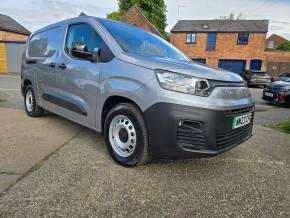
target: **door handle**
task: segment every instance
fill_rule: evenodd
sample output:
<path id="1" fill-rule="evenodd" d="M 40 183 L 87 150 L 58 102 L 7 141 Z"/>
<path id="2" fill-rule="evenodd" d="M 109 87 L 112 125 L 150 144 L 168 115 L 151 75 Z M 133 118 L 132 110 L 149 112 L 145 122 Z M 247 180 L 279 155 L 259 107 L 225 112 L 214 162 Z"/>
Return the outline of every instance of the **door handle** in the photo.
<path id="1" fill-rule="evenodd" d="M 55 68 L 55 64 L 53 63 L 51 63 L 47 66 L 49 66 L 49 68 Z"/>
<path id="2" fill-rule="evenodd" d="M 67 68 L 65 64 L 63 63 L 58 66 L 58 67 L 63 70 Z"/>

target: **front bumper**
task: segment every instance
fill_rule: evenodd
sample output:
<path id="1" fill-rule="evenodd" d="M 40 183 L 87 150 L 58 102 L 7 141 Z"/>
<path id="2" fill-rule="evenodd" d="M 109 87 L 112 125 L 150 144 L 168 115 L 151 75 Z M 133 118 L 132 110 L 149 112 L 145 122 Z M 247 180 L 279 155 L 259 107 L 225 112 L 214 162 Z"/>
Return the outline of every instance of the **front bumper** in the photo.
<path id="1" fill-rule="evenodd" d="M 250 124 L 238 128 L 233 130 L 232 125 L 234 117 L 245 114 L 252 113 L 252 117 L 254 118 L 254 106 L 239 109 L 223 111 L 192 107 L 167 103 L 157 103 L 149 108 L 144 112 L 146 123 L 148 128 L 150 152 L 154 158 L 179 158 L 206 157 L 214 156 L 224 152 L 236 146 L 250 138 L 252 134 L 253 118 Z"/>
<path id="2" fill-rule="evenodd" d="M 262 91 L 264 92 L 263 93 L 262 100 L 263 100 L 276 105 L 279 105 L 284 106 L 282 105 L 290 106 L 290 95 L 280 95 L 279 92 L 267 89 L 266 89 Z M 265 95 L 265 92 L 272 93 L 273 96 L 271 97 Z M 284 100 L 282 102 L 280 96 L 284 96 L 283 97 Z"/>

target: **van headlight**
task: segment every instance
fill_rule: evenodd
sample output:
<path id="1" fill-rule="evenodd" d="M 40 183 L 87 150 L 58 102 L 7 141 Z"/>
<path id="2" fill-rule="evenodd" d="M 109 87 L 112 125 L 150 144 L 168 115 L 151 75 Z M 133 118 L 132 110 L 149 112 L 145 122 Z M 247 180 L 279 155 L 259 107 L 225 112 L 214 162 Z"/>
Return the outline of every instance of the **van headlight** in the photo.
<path id="1" fill-rule="evenodd" d="M 167 71 L 159 70 L 155 70 L 156 76 L 159 83 L 162 88 L 173 91 L 185 93 L 205 97 L 209 95 L 210 93 L 209 91 L 211 86 L 210 85 L 208 81 L 209 80 L 194 77 L 178 73 Z"/>

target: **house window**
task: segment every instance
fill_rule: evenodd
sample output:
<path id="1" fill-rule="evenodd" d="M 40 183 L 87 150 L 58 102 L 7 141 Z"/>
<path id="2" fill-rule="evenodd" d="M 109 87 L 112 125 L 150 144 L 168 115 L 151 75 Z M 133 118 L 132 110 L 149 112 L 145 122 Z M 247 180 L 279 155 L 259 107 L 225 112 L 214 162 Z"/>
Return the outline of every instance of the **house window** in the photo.
<path id="1" fill-rule="evenodd" d="M 196 44 L 196 38 L 197 34 L 195 33 L 187 33 L 186 38 L 186 43 L 189 44 Z"/>
<path id="2" fill-rule="evenodd" d="M 268 41 L 268 43 L 267 47 L 271 49 L 275 48 L 274 47 L 274 41 L 270 40 L 272 41 Z"/>
<path id="3" fill-rule="evenodd" d="M 238 36 L 237 44 L 242 45 L 247 45 L 248 43 L 249 37 L 249 33 L 239 33 Z"/>
<path id="4" fill-rule="evenodd" d="M 206 64 L 206 59 L 202 58 L 192 58 L 193 61 L 199 63 Z"/>
<path id="5" fill-rule="evenodd" d="M 217 34 L 215 33 L 208 33 L 207 38 L 207 45 L 206 50 L 209 51 L 214 51 L 216 47 L 216 40 Z"/>

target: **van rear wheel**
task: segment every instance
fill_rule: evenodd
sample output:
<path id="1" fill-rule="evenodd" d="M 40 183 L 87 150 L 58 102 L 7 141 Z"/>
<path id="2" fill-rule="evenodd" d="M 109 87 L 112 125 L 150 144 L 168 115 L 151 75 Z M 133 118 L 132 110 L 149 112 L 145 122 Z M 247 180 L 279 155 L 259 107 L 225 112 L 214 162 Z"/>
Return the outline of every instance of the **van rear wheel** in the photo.
<path id="1" fill-rule="evenodd" d="M 43 115 L 44 110 L 40 107 L 37 105 L 33 89 L 31 85 L 29 85 L 25 88 L 24 93 L 24 104 L 27 115 L 31 116 L 32 117 L 38 117 Z"/>
<path id="2" fill-rule="evenodd" d="M 142 113 L 134 104 L 130 103 L 121 103 L 112 108 L 108 114 L 105 121 L 104 130 L 105 139 L 108 150 L 113 159 L 118 163 L 124 166 L 130 166 L 141 165 L 147 163 L 150 159 L 148 147 L 148 137 L 147 130 Z"/>

